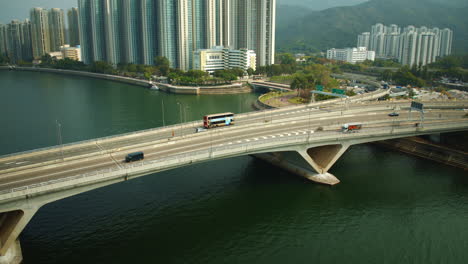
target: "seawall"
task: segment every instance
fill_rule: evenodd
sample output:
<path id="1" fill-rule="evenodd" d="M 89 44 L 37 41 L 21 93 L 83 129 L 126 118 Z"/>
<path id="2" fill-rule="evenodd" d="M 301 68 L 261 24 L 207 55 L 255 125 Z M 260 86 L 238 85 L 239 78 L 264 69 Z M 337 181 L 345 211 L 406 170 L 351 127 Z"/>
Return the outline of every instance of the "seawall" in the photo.
<path id="1" fill-rule="evenodd" d="M 464 151 L 455 149 L 444 145 L 438 144 L 433 143 L 425 140 L 418 137 L 411 137 L 409 138 L 405 138 L 395 139 L 377 142 L 373 143 L 375 144 L 416 156 L 463 169 L 468 171 L 468 153 Z"/>
<path id="2" fill-rule="evenodd" d="M 198 86 L 194 87 L 190 86 L 179 86 L 154 82 L 152 83 L 146 80 L 107 74 L 94 73 L 90 72 L 47 68 L 29 67 L 19 67 L 15 66 L 13 70 L 20 71 L 45 72 L 68 75 L 85 77 L 108 80 L 123 83 L 149 88 L 154 84 L 161 90 L 165 92 L 179 94 L 190 94 L 194 95 L 203 94 L 227 94 L 250 93 L 252 90 L 247 84 L 237 83 L 227 85 L 211 86 Z M 10 66 L 0 66 L 0 70 L 10 70 Z"/>

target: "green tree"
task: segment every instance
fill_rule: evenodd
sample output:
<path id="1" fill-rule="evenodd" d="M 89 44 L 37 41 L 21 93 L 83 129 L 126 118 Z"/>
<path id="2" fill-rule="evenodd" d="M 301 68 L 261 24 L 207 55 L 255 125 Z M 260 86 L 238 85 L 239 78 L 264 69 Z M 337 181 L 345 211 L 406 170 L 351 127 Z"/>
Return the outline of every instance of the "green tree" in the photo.
<path id="1" fill-rule="evenodd" d="M 247 70 L 248 77 L 249 76 L 250 76 L 254 75 L 255 71 L 254 69 L 253 71 L 253 69 L 249 67 Z"/>
<path id="2" fill-rule="evenodd" d="M 170 68 L 170 62 L 166 57 L 162 56 L 156 56 L 154 60 L 154 65 L 158 67 L 161 74 L 166 76 L 169 72 Z"/>
<path id="3" fill-rule="evenodd" d="M 114 69 L 112 65 L 107 62 L 103 61 L 94 61 L 90 66 L 90 70 L 93 72 L 97 73 L 112 74 L 114 71 Z"/>
<path id="4" fill-rule="evenodd" d="M 283 64 L 291 64 L 291 65 L 296 63 L 295 57 L 292 54 L 288 53 L 280 53 L 276 55 L 276 63 Z"/>

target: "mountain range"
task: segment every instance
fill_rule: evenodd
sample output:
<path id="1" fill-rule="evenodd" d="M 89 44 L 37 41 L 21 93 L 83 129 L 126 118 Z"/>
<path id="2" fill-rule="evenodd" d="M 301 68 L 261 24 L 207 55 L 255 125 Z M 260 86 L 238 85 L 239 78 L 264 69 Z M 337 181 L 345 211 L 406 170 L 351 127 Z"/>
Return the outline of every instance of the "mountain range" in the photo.
<path id="1" fill-rule="evenodd" d="M 390 24 L 396 24 L 401 27 L 405 27 L 409 25 L 430 27 L 449 28 L 454 31 L 453 48 L 453 53 L 468 53 L 468 4 L 466 0 L 461 1 L 457 0 L 372 0 L 354 6 L 336 7 L 319 11 L 315 11 L 305 7 L 279 5 L 277 9 L 276 40 L 277 50 L 281 52 L 311 52 L 324 51 L 330 48 L 355 47 L 357 40 L 357 35 L 363 32 L 370 31 L 372 25 L 377 23 Z"/>

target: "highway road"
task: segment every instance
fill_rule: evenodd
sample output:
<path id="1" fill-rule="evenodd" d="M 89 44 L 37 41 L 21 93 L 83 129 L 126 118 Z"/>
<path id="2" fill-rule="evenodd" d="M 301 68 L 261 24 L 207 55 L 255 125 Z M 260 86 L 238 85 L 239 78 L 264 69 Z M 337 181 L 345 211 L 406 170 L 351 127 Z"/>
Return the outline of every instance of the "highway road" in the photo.
<path id="1" fill-rule="evenodd" d="M 125 154 L 136 151 L 144 151 L 146 160 L 156 160 L 194 151 L 203 150 L 221 146 L 233 146 L 261 139 L 272 139 L 307 133 L 311 137 L 324 133 L 337 134 L 343 133 L 340 129 L 342 124 L 352 122 L 363 122 L 363 131 L 389 126 L 410 127 L 420 121 L 419 113 L 413 112 L 411 121 L 404 105 L 378 103 L 362 105 L 350 105 L 348 110 L 343 111 L 343 106 L 322 109 L 299 107 L 244 114 L 237 116 L 235 126 L 211 129 L 195 134 L 195 127 L 201 126 L 201 121 L 185 124 L 171 128 L 166 128 L 107 139 L 98 139 L 81 144 L 64 147 L 62 156 L 60 147 L 42 151 L 23 154 L 23 155 L 0 158 L 0 191 L 71 176 L 111 168 L 115 170 L 125 168 L 132 165 L 124 162 Z M 425 123 L 438 122 L 468 122 L 464 110 L 428 109 L 425 114 Z M 387 115 L 395 108 L 400 108 L 398 117 L 391 117 Z M 174 130 L 175 137 L 171 136 Z"/>

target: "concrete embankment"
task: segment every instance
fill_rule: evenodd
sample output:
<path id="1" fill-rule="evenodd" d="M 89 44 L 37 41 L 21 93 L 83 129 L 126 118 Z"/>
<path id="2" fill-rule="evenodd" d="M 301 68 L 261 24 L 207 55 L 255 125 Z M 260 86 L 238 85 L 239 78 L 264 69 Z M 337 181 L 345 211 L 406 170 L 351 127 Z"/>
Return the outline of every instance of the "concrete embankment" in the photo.
<path id="1" fill-rule="evenodd" d="M 108 80 L 113 81 L 146 87 L 151 87 L 149 81 L 132 78 L 120 76 L 105 74 L 92 73 L 92 72 L 77 71 L 57 69 L 44 68 L 26 67 L 15 67 L 14 70 L 17 71 L 22 71 L 43 72 L 54 73 L 68 75 L 79 76 L 93 78 Z M 0 69 L 7 70 L 10 68 L 7 66 L 0 66 Z"/>
<path id="2" fill-rule="evenodd" d="M 167 92 L 181 94 L 230 94 L 249 93 L 252 91 L 251 87 L 247 84 L 240 83 L 236 83 L 227 85 L 211 86 L 179 86 L 167 84 L 159 83 L 155 83 L 160 90 Z"/>
<path id="3" fill-rule="evenodd" d="M 375 144 L 400 151 L 423 158 L 431 160 L 452 166 L 468 170 L 468 153 L 464 151 L 454 149 L 445 145 L 437 144 L 427 141 L 418 137 L 407 138 L 395 139 L 377 142 Z"/>
<path id="4" fill-rule="evenodd" d="M 248 84 L 236 83 L 227 85 L 209 86 L 199 86 L 195 87 L 191 86 L 180 86 L 151 82 L 144 80 L 114 75 L 94 73 L 90 72 L 57 69 L 33 67 L 14 67 L 13 69 L 17 71 L 21 71 L 44 72 L 60 74 L 77 76 L 101 79 L 113 81 L 150 88 L 154 84 L 161 90 L 165 92 L 180 94 L 191 94 L 195 95 L 202 94 L 227 94 L 250 93 L 252 89 Z M 9 66 L 0 66 L 0 70 L 11 70 Z"/>

